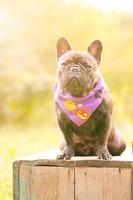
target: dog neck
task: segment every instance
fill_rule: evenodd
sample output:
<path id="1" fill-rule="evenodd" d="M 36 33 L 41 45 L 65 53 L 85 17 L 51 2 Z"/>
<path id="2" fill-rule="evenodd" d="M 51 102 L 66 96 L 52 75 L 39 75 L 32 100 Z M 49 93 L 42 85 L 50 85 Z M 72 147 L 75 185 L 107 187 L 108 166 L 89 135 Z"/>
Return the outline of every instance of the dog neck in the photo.
<path id="1" fill-rule="evenodd" d="M 102 77 L 101 77 L 95 85 L 93 89 L 87 95 L 83 97 L 74 97 L 72 96 L 61 88 L 57 87 L 56 86 L 55 96 L 55 100 L 58 104 L 59 106 L 62 110 L 68 117 L 70 119 L 77 125 L 80 126 L 84 124 L 89 118 L 93 112 L 97 109 L 97 107 L 101 104 L 105 94 L 106 88 L 107 88 L 105 83 Z"/>

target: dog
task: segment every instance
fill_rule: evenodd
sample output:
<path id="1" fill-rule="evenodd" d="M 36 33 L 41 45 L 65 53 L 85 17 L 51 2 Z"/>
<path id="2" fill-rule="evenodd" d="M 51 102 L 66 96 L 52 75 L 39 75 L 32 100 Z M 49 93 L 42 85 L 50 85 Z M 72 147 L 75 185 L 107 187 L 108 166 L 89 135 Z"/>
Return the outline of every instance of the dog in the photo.
<path id="1" fill-rule="evenodd" d="M 62 37 L 57 40 L 57 75 L 57 79 L 55 89 L 55 107 L 57 118 L 58 123 L 61 130 L 64 136 L 65 141 L 62 145 L 61 150 L 61 154 L 57 156 L 57 159 L 71 159 L 72 156 L 98 156 L 98 159 L 111 160 L 113 156 L 121 155 L 121 153 L 125 150 L 126 146 L 125 142 L 123 138 L 118 130 L 115 126 L 113 119 L 113 107 L 112 98 L 109 89 L 103 79 L 99 66 L 101 58 L 102 48 L 102 44 L 100 40 L 96 40 L 92 42 L 89 46 L 86 51 L 81 51 L 73 50 L 70 45 L 66 39 Z"/>

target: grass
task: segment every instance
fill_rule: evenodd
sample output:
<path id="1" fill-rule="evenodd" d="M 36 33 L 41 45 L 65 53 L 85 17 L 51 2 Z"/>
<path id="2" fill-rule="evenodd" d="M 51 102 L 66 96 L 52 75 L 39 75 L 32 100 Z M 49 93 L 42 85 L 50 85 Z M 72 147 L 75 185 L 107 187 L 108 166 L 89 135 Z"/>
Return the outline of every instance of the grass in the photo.
<path id="1" fill-rule="evenodd" d="M 35 154 L 45 150 L 46 149 L 53 148 L 58 146 L 61 140 L 62 136 L 57 126 L 52 124 L 52 126 L 38 127 L 21 128 L 5 127 L 1 129 L 0 134 L 0 172 L 1 170 L 0 177 L 0 200 L 12 200 L 12 164 L 15 159 L 19 157 L 23 157 L 31 154 Z M 132 137 L 133 125 L 131 124 L 126 124 L 128 125 L 123 125 L 119 128 L 122 129 L 124 134 L 123 135 L 128 145 L 131 145 Z"/>

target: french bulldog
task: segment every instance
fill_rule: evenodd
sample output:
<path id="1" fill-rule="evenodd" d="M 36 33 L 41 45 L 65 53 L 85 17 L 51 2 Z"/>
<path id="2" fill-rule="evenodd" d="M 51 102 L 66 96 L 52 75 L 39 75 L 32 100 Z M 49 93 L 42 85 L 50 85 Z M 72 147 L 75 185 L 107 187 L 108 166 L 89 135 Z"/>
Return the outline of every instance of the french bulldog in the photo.
<path id="1" fill-rule="evenodd" d="M 98 159 L 111 160 L 113 156 L 120 155 L 125 150 L 126 146 L 125 142 L 123 138 L 117 128 L 115 127 L 113 119 L 113 107 L 112 98 L 109 89 L 105 83 L 100 71 L 99 66 L 101 58 L 102 49 L 102 45 L 101 41 L 97 40 L 93 41 L 87 49 L 86 51 L 81 51 L 73 50 L 68 42 L 65 38 L 59 38 L 57 42 L 57 79 L 55 89 L 55 103 L 57 119 L 60 128 L 64 136 L 64 142 L 61 146 L 61 154 L 57 156 L 57 159 L 71 159 L 72 156 L 98 156 Z"/>

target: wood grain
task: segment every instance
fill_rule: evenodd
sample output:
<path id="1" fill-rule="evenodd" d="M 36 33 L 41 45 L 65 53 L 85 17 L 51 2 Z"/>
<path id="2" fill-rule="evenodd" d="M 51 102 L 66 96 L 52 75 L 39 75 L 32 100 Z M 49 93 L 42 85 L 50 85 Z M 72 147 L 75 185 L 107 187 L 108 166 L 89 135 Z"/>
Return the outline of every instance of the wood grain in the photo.
<path id="1" fill-rule="evenodd" d="M 75 171 L 75 182 L 76 200 L 93 200 L 91 199 L 100 200 L 131 200 L 131 170 L 129 169 L 109 168 L 76 168 Z"/>
<path id="2" fill-rule="evenodd" d="M 69 168 L 45 167 L 32 167 L 31 172 L 31 184 L 30 191 L 31 195 L 30 199 L 43 200 L 74 200 L 74 170 L 73 168 Z"/>
<path id="3" fill-rule="evenodd" d="M 34 155 L 27 158 L 16 160 L 13 164 L 13 190 L 14 200 L 133 200 L 133 156 L 117 157 L 113 157 L 113 160 L 109 161 L 103 160 L 98 160 L 97 157 L 74 157 L 70 160 L 57 160 L 56 157 L 57 151 L 51 150 L 40 154 Z"/>
<path id="4" fill-rule="evenodd" d="M 19 200 L 19 168 L 20 162 L 19 161 L 15 161 L 13 164 L 13 199 L 18 200 Z"/>
<path id="5" fill-rule="evenodd" d="M 86 161 L 84 158 L 75 160 L 67 160 L 47 159 L 41 159 L 32 161 L 30 160 L 19 160 L 21 161 L 23 166 L 51 166 L 68 167 L 95 167 L 112 168 L 116 167 L 119 168 L 133 168 L 133 161 L 126 161 L 114 160 L 116 161 L 110 160 L 111 161 L 105 160 L 94 160 L 91 156 L 90 158 L 86 158 Z"/>
<path id="6" fill-rule="evenodd" d="M 30 186 L 30 167 L 25 166 L 21 166 L 19 169 L 19 186 L 18 184 L 19 188 L 19 200 L 28 200 L 32 199 L 30 197 L 30 188 L 29 190 Z"/>
<path id="7" fill-rule="evenodd" d="M 104 169 L 104 174 L 103 178 L 104 186 L 104 198 L 107 200 L 130 200 L 131 198 L 131 170 L 129 169 L 123 169 L 116 168 L 112 169 Z"/>
<path id="8" fill-rule="evenodd" d="M 133 169 L 131 169 L 131 200 L 133 200 Z"/>
<path id="9" fill-rule="evenodd" d="M 97 200 L 103 200 L 103 182 L 101 181 L 103 176 L 102 175 L 102 170 L 98 170 L 97 168 L 76 168 L 75 171 L 75 199 L 78 200 L 94 200 L 92 199 Z"/>
<path id="10" fill-rule="evenodd" d="M 90 156 L 74 157 L 73 156 L 71 160 L 57 160 L 56 157 L 59 153 L 59 149 L 54 149 L 34 155 L 30 156 L 26 158 L 20 159 L 17 161 L 21 162 L 22 165 L 33 166 L 48 166 L 71 167 L 108 167 L 129 168 L 133 168 L 133 155 L 131 155 L 131 152 L 125 156 L 117 156 L 113 157 L 113 159 L 109 161 L 107 160 L 100 160 L 95 156 Z"/>

